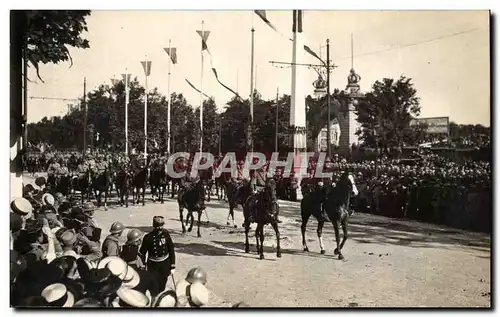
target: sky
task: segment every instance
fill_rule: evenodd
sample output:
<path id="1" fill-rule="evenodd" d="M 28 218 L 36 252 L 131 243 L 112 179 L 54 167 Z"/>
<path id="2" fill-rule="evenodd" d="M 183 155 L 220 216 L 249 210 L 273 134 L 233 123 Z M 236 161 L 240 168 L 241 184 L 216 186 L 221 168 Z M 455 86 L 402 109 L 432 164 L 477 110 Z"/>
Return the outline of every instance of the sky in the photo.
<path id="1" fill-rule="evenodd" d="M 110 84 L 112 77 L 121 78 L 121 74 L 127 72 L 144 84 L 145 78 L 140 60 L 152 60 L 151 74 L 148 78 L 148 88 L 158 87 L 160 93 L 167 94 L 168 78 L 168 56 L 162 49 L 170 45 L 177 48 L 178 65 L 171 65 L 171 92 L 183 93 L 189 103 L 197 107 L 200 103 L 200 95 L 185 82 L 185 77 L 208 95 L 214 97 L 220 111 L 233 95 L 218 83 L 210 70 L 210 64 L 207 54 L 204 59 L 203 80 L 201 86 L 201 39 L 195 31 L 203 29 L 211 32 L 207 42 L 213 62 L 221 81 L 244 96 L 250 94 L 251 27 L 255 27 L 255 86 L 265 99 L 275 98 L 278 89 L 280 95 L 291 91 L 291 67 L 275 67 L 269 61 L 292 62 L 292 43 L 288 40 L 292 35 L 292 11 L 267 11 L 267 18 L 278 28 L 276 33 L 251 11 L 93 11 L 87 19 L 88 32 L 83 35 L 90 41 L 90 48 L 85 50 L 70 48 L 73 64 L 43 65 L 39 71 L 45 83 L 38 81 L 28 85 L 28 97 L 39 97 L 77 99 L 83 95 L 84 76 L 87 82 L 87 92 L 103 84 Z M 412 78 L 421 104 L 421 117 L 449 116 L 451 121 L 463 124 L 477 124 L 490 125 L 490 76 L 489 11 L 304 11 L 302 40 L 319 54 L 328 37 L 330 41 L 330 59 L 337 66 L 331 76 L 331 88 L 345 89 L 351 62 L 351 33 L 353 40 L 353 63 L 356 71 L 361 77 L 361 91 L 368 92 L 375 81 L 384 78 L 397 78 L 402 75 Z M 63 115 L 71 101 L 30 99 L 28 106 L 28 121 L 35 122 L 46 116 Z M 308 93 L 313 93 L 312 83 L 318 75 L 311 69 L 303 71 L 301 81 Z M 318 63 L 312 56 L 304 54 L 303 63 Z M 36 73 L 32 70 L 28 73 L 31 80 L 36 80 Z M 320 55 L 325 59 L 326 51 L 323 47 Z"/>

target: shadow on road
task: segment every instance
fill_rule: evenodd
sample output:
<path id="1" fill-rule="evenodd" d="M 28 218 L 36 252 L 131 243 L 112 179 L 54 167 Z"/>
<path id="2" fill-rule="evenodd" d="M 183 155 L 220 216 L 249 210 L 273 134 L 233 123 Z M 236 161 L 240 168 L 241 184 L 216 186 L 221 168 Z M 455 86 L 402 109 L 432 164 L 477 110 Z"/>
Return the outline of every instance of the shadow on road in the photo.
<path id="1" fill-rule="evenodd" d="M 475 250 L 486 251 L 490 250 L 491 242 L 491 238 L 485 234 L 465 231 L 416 221 L 398 219 L 362 213 L 355 213 L 349 220 L 348 230 L 349 238 L 360 243 L 367 244 L 384 244 L 405 246 L 415 248 L 432 248 L 441 247 L 445 248 L 458 246 Z M 280 217 L 291 218 L 285 226 L 279 226 L 292 230 L 292 235 L 296 232 L 299 237 L 300 235 L 301 218 L 300 213 L 300 203 L 293 203 L 280 201 Z M 316 236 L 315 232 L 311 232 L 310 225 L 316 227 L 316 220 L 310 217 L 307 236 Z M 333 235 L 333 225 L 326 223 L 323 230 L 323 234 Z"/>
<path id="2" fill-rule="evenodd" d="M 310 252 L 305 252 L 301 250 L 288 248 L 283 246 L 280 251 L 284 254 L 287 254 L 305 256 L 317 258 L 337 259 L 337 256 L 331 255 L 326 254 L 322 255 L 318 253 Z M 227 248 L 237 249 L 242 250 L 239 252 L 244 252 L 244 241 L 237 242 L 221 241 L 212 241 L 213 243 L 218 244 Z M 250 250 L 250 254 L 256 254 L 255 238 L 249 236 Z M 264 252 L 267 257 L 267 254 L 276 254 L 276 247 L 264 246 Z"/>

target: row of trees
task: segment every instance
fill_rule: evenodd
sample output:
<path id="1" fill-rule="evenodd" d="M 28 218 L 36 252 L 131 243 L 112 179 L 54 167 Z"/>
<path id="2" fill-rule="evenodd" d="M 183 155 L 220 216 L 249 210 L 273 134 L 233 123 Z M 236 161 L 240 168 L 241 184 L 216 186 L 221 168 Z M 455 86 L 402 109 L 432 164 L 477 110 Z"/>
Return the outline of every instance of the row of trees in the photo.
<path id="1" fill-rule="evenodd" d="M 415 144 L 425 139 L 423 128 L 417 129 L 410 127 L 411 118 L 419 116 L 420 110 L 417 92 L 409 78 L 402 77 L 397 80 L 387 78 L 374 83 L 371 91 L 355 105 L 355 112 L 361 125 L 358 133 L 363 144 L 372 148 L 378 146 L 384 150 L 408 144 Z M 125 136 L 125 91 L 123 83 L 119 82 L 115 87 L 101 86 L 94 91 L 88 93 L 87 99 L 89 124 L 88 143 L 98 147 L 124 148 Z M 223 114 L 218 114 L 215 100 L 211 99 L 205 100 L 203 110 L 203 150 L 218 153 L 219 147 L 224 152 L 228 151 L 245 152 L 247 128 L 249 121 L 249 100 L 234 98 L 226 104 Z M 263 100 L 258 92 L 254 92 L 254 147 L 256 151 L 270 152 L 274 150 L 276 125 L 278 123 L 278 151 L 289 151 L 288 138 L 290 103 L 290 96 L 284 95 L 277 100 Z M 43 118 L 40 122 L 28 125 L 28 138 L 31 144 L 47 143 L 57 148 L 82 148 L 84 111 L 80 107 L 72 110 L 64 117 Z M 172 151 L 188 151 L 193 152 L 199 149 L 200 132 L 199 125 L 199 107 L 194 107 L 188 103 L 182 94 L 172 93 L 171 143 Z M 163 151 L 166 147 L 168 113 L 167 108 L 168 98 L 155 89 L 148 93 L 148 146 L 150 150 L 156 147 Z M 145 90 L 135 78 L 131 83 L 129 109 L 129 136 L 130 148 L 143 149 L 144 135 L 144 98 Z M 318 100 L 308 96 L 306 100 L 307 140 L 308 150 L 314 150 L 316 137 L 327 121 L 326 98 Z M 336 89 L 332 95 L 332 112 L 334 116 L 347 107 L 350 98 Z"/>

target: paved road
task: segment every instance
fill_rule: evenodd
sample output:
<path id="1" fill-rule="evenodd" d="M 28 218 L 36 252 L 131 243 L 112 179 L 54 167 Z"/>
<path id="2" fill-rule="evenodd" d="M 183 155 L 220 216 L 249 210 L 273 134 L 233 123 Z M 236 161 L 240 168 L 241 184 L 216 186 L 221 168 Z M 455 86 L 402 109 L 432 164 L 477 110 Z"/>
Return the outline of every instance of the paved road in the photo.
<path id="1" fill-rule="evenodd" d="M 350 225 L 350 235 L 343 253 L 347 261 L 339 261 L 333 256 L 334 238 L 332 226 L 325 225 L 323 237 L 327 254 L 320 256 L 315 221 L 309 221 L 307 237 L 310 253 L 302 252 L 300 229 L 300 207 L 298 203 L 280 201 L 282 250 L 282 258 L 276 258 L 274 232 L 270 226 L 265 226 L 265 260 L 259 260 L 254 247 L 255 239 L 251 237 L 251 254 L 244 253 L 244 235 L 241 208 L 235 210 L 236 222 L 240 226 L 236 229 L 226 225 L 227 205 L 214 199 L 206 205 L 210 221 L 202 226 L 202 238 L 196 238 L 196 230 L 182 236 L 176 201 L 168 199 L 164 205 L 147 201 L 145 207 L 132 205 L 128 208 L 112 205 L 107 211 L 99 210 L 94 216 L 105 232 L 113 221 L 121 221 L 127 226 L 149 231 L 154 214 L 166 216 L 166 226 L 171 232 L 178 253 L 177 277 L 183 276 L 192 266 L 201 266 L 207 271 L 209 279 L 208 285 L 219 297 L 230 303 L 245 301 L 252 306 L 273 307 L 344 307 L 349 306 L 372 307 L 410 307 L 419 306 L 490 307 L 490 237 L 483 234 L 473 233 L 432 225 L 358 213 L 353 216 Z"/>

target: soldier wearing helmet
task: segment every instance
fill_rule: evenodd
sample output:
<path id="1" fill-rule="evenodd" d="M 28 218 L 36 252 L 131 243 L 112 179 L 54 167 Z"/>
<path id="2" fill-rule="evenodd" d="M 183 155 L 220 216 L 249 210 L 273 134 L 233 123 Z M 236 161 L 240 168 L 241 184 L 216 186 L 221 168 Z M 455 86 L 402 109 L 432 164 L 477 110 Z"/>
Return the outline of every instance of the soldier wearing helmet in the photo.
<path id="1" fill-rule="evenodd" d="M 123 224 L 119 222 L 114 222 L 110 228 L 110 233 L 105 239 L 102 246 L 102 251 L 103 257 L 112 256 L 119 256 L 121 252 L 120 242 L 119 238 L 125 228 Z"/>
<path id="2" fill-rule="evenodd" d="M 144 236 L 143 242 L 139 252 L 143 263 L 147 263 L 147 270 L 155 275 L 158 281 L 158 284 L 161 289 L 165 288 L 168 277 L 171 273 L 173 274 L 175 270 L 175 254 L 174 245 L 168 231 L 164 227 L 164 218 L 160 216 L 153 216 L 153 229 L 154 230 Z"/>
<path id="3" fill-rule="evenodd" d="M 131 229 L 127 235 L 127 242 L 123 247 L 121 251 L 120 256 L 127 264 L 135 266 L 140 269 L 145 269 L 144 265 L 139 255 L 139 249 L 141 245 L 143 236 L 143 232 L 138 229 Z"/>

